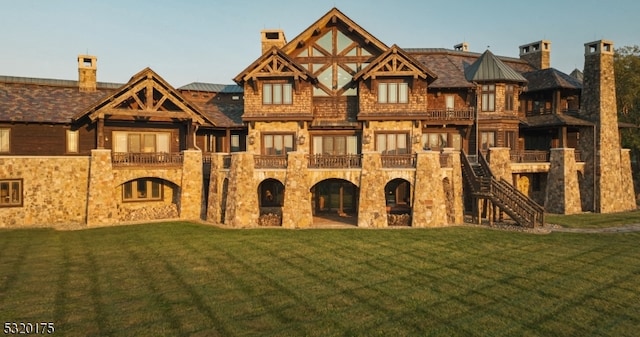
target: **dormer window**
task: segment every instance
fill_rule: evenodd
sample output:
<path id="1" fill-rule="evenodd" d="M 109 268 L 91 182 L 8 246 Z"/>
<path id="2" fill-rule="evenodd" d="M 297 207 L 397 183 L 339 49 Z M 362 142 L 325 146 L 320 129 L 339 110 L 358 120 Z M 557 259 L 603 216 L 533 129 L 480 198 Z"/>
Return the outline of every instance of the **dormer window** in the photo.
<path id="1" fill-rule="evenodd" d="M 384 82 L 378 84 L 378 103 L 408 103 L 408 84 L 400 82 Z"/>
<path id="2" fill-rule="evenodd" d="M 263 104 L 269 105 L 292 104 L 292 85 L 288 83 L 264 83 L 263 86 Z"/>

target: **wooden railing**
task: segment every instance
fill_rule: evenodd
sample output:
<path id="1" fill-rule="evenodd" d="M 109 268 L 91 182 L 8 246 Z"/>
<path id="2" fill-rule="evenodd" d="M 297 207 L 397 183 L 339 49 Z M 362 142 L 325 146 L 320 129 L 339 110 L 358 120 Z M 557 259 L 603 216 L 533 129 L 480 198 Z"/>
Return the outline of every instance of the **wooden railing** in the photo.
<path id="1" fill-rule="evenodd" d="M 431 120 L 452 120 L 450 121 L 461 120 L 472 121 L 475 119 L 474 108 L 469 108 L 467 109 L 455 109 L 457 110 L 440 109 L 428 110 L 424 119 L 428 121 Z"/>
<path id="2" fill-rule="evenodd" d="M 387 168 L 416 168 L 416 154 L 402 154 L 400 155 L 381 155 L 382 167 Z"/>
<path id="3" fill-rule="evenodd" d="M 113 166 L 164 166 L 181 165 L 183 162 L 183 158 L 182 153 L 139 153 L 117 152 L 112 152 L 112 162 Z"/>
<path id="4" fill-rule="evenodd" d="M 286 155 L 254 155 L 255 168 L 262 169 L 267 168 L 286 169 L 287 165 L 287 159 Z"/>
<path id="5" fill-rule="evenodd" d="M 315 155 L 309 155 L 309 162 L 308 167 L 311 168 L 361 168 L 361 155 L 356 154 L 346 155 L 331 155 L 317 154 Z"/>
<path id="6" fill-rule="evenodd" d="M 527 150 L 519 152 L 513 152 L 510 154 L 511 162 L 519 163 L 532 162 L 549 162 L 550 158 L 550 152 L 541 150 Z"/>

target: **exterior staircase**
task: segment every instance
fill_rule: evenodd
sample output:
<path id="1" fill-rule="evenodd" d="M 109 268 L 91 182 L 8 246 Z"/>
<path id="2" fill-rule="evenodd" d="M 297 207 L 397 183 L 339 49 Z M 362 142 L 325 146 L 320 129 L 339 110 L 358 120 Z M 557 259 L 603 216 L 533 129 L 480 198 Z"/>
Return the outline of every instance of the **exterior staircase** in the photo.
<path id="1" fill-rule="evenodd" d="M 535 227 L 544 225 L 544 208 L 526 195 L 519 191 L 515 186 L 503 179 L 498 180 L 491 172 L 490 168 L 485 158 L 480 153 L 477 157 L 477 162 L 472 162 L 466 154 L 462 153 L 461 158 L 463 178 L 472 196 L 473 202 L 473 217 L 474 221 L 481 221 L 481 211 L 479 205 L 479 201 L 484 201 L 485 207 L 488 201 L 505 213 L 513 220 L 521 226 L 526 227 Z"/>

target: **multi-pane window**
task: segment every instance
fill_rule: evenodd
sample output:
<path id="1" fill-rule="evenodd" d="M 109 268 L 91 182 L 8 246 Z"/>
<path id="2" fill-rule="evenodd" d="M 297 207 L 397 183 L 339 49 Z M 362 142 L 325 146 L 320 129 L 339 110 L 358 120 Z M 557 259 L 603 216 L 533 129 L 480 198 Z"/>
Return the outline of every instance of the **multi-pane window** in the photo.
<path id="1" fill-rule="evenodd" d="M 11 180 L 0 180 L 0 207 L 18 207 L 23 205 L 22 184 L 22 179 L 13 179 Z"/>
<path id="2" fill-rule="evenodd" d="M 453 148 L 457 150 L 461 150 L 462 140 L 461 135 L 457 133 L 433 132 L 422 133 L 422 141 L 423 149 L 428 150 L 439 150 L 448 147 Z"/>
<path id="3" fill-rule="evenodd" d="M 377 151 L 383 154 L 388 154 L 392 155 L 399 154 L 405 154 L 409 153 L 409 138 L 408 133 L 377 133 L 376 136 L 376 151 Z"/>
<path id="4" fill-rule="evenodd" d="M 286 153 L 294 150 L 294 134 L 263 134 L 263 154 L 268 155 L 285 155 Z"/>
<path id="5" fill-rule="evenodd" d="M 137 179 L 123 184 L 123 201 L 153 201 L 162 200 L 163 196 L 162 189 L 162 185 L 160 181 L 153 179 Z"/>
<path id="6" fill-rule="evenodd" d="M 384 82 L 378 84 L 378 103 L 408 103 L 408 83 L 388 83 Z"/>
<path id="7" fill-rule="evenodd" d="M 242 148 L 240 142 L 240 135 L 236 134 L 232 134 L 231 136 L 230 134 L 230 152 L 238 152 L 242 151 Z"/>
<path id="8" fill-rule="evenodd" d="M 276 105 L 283 104 L 292 104 L 292 85 L 288 83 L 264 83 L 263 86 L 263 104 L 272 104 Z"/>
<path id="9" fill-rule="evenodd" d="M 516 138 L 516 134 L 515 131 L 505 131 L 505 147 L 509 147 L 512 150 L 517 150 Z"/>
<path id="10" fill-rule="evenodd" d="M 492 132 L 481 132 L 481 149 L 486 150 L 490 148 L 495 146 L 495 132 L 491 131 Z"/>
<path id="11" fill-rule="evenodd" d="M 482 111 L 495 111 L 495 85 L 493 84 L 487 84 L 482 85 L 481 102 L 482 106 Z"/>
<path id="12" fill-rule="evenodd" d="M 79 143 L 78 135 L 78 131 L 76 130 L 67 130 L 66 132 L 67 146 L 66 144 L 67 149 L 67 153 L 78 153 Z"/>
<path id="13" fill-rule="evenodd" d="M 358 154 L 358 138 L 354 135 L 322 135 L 322 136 L 313 136 L 313 154 L 342 155 Z"/>
<path id="14" fill-rule="evenodd" d="M 114 152 L 147 153 L 151 153 L 170 152 L 170 132 L 160 132 L 156 133 L 150 132 L 113 132 L 114 145 L 113 143 Z"/>
<path id="15" fill-rule="evenodd" d="M 10 150 L 10 129 L 7 129 L 3 128 L 1 129 L 0 130 L 0 153 L 7 152 L 11 151 Z"/>
<path id="16" fill-rule="evenodd" d="M 455 97 L 452 95 L 445 95 L 445 102 L 446 110 L 449 111 L 454 110 L 455 106 Z"/>
<path id="17" fill-rule="evenodd" d="M 505 111 L 513 111 L 514 109 L 514 85 L 506 85 L 505 88 Z"/>

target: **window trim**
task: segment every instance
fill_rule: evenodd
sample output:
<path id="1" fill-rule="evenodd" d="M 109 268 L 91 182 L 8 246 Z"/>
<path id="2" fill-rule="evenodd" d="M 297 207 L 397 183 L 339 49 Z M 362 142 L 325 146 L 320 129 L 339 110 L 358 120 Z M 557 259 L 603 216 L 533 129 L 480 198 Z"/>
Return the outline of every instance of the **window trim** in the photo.
<path id="1" fill-rule="evenodd" d="M 289 151 L 296 151 L 296 140 L 295 133 L 281 132 L 274 133 L 261 133 L 261 153 L 264 155 L 271 155 L 286 156 Z M 266 144 L 265 137 L 278 137 L 282 137 L 283 153 L 279 154 L 267 153 L 265 145 Z M 290 136 L 291 138 L 292 150 L 287 151 L 285 144 L 285 136 Z M 275 146 L 271 147 L 275 149 Z M 275 138 L 274 139 L 274 145 L 275 143 Z"/>
<path id="2" fill-rule="evenodd" d="M 408 83 L 401 81 L 394 81 L 392 82 L 378 82 L 377 87 L 377 103 L 382 104 L 409 104 L 409 87 Z"/>
<path id="3" fill-rule="evenodd" d="M 111 135 L 112 139 L 112 145 L 111 145 L 113 152 L 128 153 L 172 153 L 172 146 L 173 132 L 168 130 L 166 131 L 149 131 L 119 130 L 114 130 Z M 154 151 L 150 152 L 146 152 L 142 151 L 144 143 L 144 137 L 150 135 L 155 135 L 154 144 Z M 131 151 L 130 137 L 134 135 L 139 135 L 140 145 L 139 143 L 140 151 L 136 152 Z M 124 135 L 126 142 L 126 151 L 116 151 L 118 144 L 119 135 Z M 166 145 L 168 151 L 158 151 L 158 146 L 161 142 L 159 140 L 160 136 L 163 136 L 167 138 Z"/>
<path id="4" fill-rule="evenodd" d="M 130 202 L 149 202 L 164 201 L 164 185 L 161 180 L 152 178 L 141 178 L 128 181 L 122 184 L 122 201 L 127 203 Z M 139 190 L 138 187 L 139 182 L 146 182 L 146 191 L 153 191 L 154 184 L 157 184 L 159 189 L 159 197 L 153 197 L 153 193 L 147 193 L 148 197 L 140 197 L 138 196 L 134 197 L 134 192 Z M 126 191 L 127 185 L 131 186 L 131 197 L 126 197 Z"/>
<path id="5" fill-rule="evenodd" d="M 0 189 L 0 208 L 19 207 L 23 207 L 24 203 L 24 181 L 21 177 L 16 179 L 1 179 L 0 184 L 8 184 L 8 188 L 7 190 L 8 194 L 6 198 L 9 198 L 7 203 L 4 203 L 2 199 L 4 198 L 1 194 L 1 186 Z M 10 196 L 12 195 L 13 183 L 18 183 L 18 187 L 19 189 L 17 193 L 17 198 L 18 198 L 16 202 L 11 202 Z"/>
<path id="6" fill-rule="evenodd" d="M 483 84 L 481 87 L 481 111 L 486 112 L 496 112 L 496 88 L 495 84 Z"/>
<path id="7" fill-rule="evenodd" d="M 262 105 L 293 105 L 293 88 L 292 84 L 287 82 L 288 83 L 262 83 Z"/>
<path id="8" fill-rule="evenodd" d="M 375 150 L 383 155 L 397 155 L 408 154 L 412 153 L 412 146 L 409 132 L 382 131 L 378 131 L 374 132 L 375 142 L 374 146 Z M 394 153 L 383 153 L 379 148 L 380 145 L 378 137 L 383 135 L 387 135 L 386 136 L 385 142 L 387 142 L 389 136 L 395 135 L 395 141 L 396 147 L 395 145 Z M 406 148 L 405 146 L 406 153 L 398 153 L 398 135 L 405 135 Z M 389 151 L 388 149 L 384 151 Z M 385 146 L 386 149 L 386 143 Z"/>

